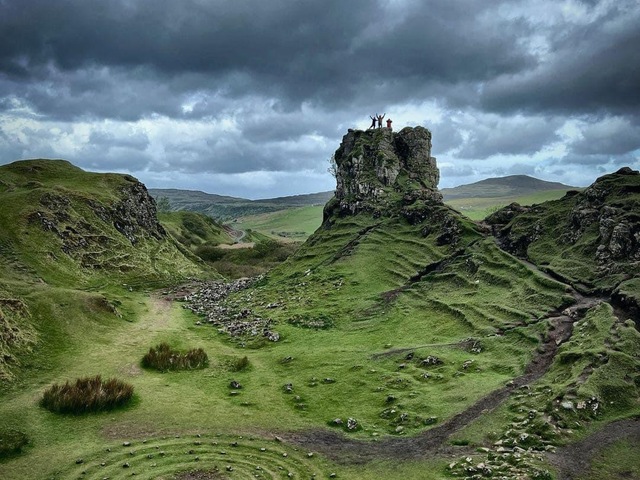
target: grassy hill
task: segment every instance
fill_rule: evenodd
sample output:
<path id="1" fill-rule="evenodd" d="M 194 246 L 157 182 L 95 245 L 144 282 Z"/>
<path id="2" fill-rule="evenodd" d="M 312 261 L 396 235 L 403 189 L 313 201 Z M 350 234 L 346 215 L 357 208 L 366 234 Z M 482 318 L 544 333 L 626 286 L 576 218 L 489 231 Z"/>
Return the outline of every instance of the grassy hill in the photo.
<path id="1" fill-rule="evenodd" d="M 584 252 L 597 251 L 595 225 L 571 230 L 572 212 L 589 211 L 580 199 L 601 199 L 597 211 L 634 231 L 639 176 L 630 175 L 605 181 L 621 187 L 600 189 L 529 211 L 505 212 L 491 223 L 497 236 L 447 206 L 432 201 L 380 214 L 333 215 L 291 256 L 254 284 L 243 281 L 226 286 L 194 280 L 210 274 L 145 215 L 140 230 L 116 219 L 137 217 L 122 192 L 138 184 L 123 176 L 89 176 L 65 163 L 13 164 L 0 187 L 1 205 L 17 205 L 16 213 L 1 208 L 3 249 L 0 291 L 1 339 L 11 338 L 12 380 L 0 383 L 0 476 L 4 479 L 43 478 L 145 478 L 149 479 L 262 478 L 436 479 L 491 474 L 508 478 L 559 478 L 564 464 L 549 464 L 548 450 L 563 456 L 562 444 L 589 440 L 595 431 L 604 432 L 612 461 L 593 466 L 607 478 L 639 470 L 637 456 L 623 454 L 638 447 L 638 442 L 619 433 L 633 429 L 632 418 L 639 415 L 640 338 L 630 306 L 612 301 L 603 289 L 576 291 L 569 269 L 556 268 L 573 259 L 588 267 L 594 287 L 609 285 L 620 271 L 599 272 L 597 260 Z M 123 380 L 134 386 L 134 402 L 113 411 L 79 415 L 53 413 L 38 405 L 44 390 L 53 384 L 97 374 Z M 202 348 L 210 358 L 207 368 L 163 373 L 141 367 L 142 356 L 161 342 L 180 350 Z M 214 224 L 192 219 L 182 213 L 165 217 L 167 231 L 212 243 L 224 235 Z M 80 231 L 82 218 L 110 238 L 112 248 L 100 252 L 78 240 L 92 238 L 88 227 Z M 545 226 L 562 225 L 576 234 L 574 243 L 548 243 L 560 233 Z M 187 275 L 194 284 L 188 303 L 171 302 L 190 291 L 171 284 Z M 77 232 L 69 254 L 63 250 L 67 225 Z M 637 282 L 637 270 L 624 271 L 627 291 Z M 520 238 L 530 239 L 527 250 L 506 250 Z M 125 256 L 133 269 L 123 271 L 112 255 Z M 68 181 L 62 194 L 54 175 L 77 177 Z M 27 439 L 13 454 L 4 446 Z M 42 252 L 54 254 L 59 261 L 39 259 Z M 30 185 L 33 166 L 42 178 Z M 94 264 L 81 262 L 90 250 Z M 47 197 L 53 191 L 70 202 Z M 524 252 L 532 263 L 516 257 Z"/>
<path id="2" fill-rule="evenodd" d="M 445 201 L 463 198 L 485 198 L 506 197 L 523 196 L 536 193 L 543 191 L 556 190 L 564 191 L 576 188 L 557 182 L 549 182 L 525 175 L 512 175 L 510 176 L 498 177 L 485 179 L 471 184 L 462 185 L 451 188 L 445 188 L 441 190 Z"/>
<path id="3" fill-rule="evenodd" d="M 120 301 L 116 298 L 123 289 L 138 289 L 183 281 L 189 276 L 206 274 L 205 264 L 187 252 L 169 236 L 155 218 L 155 208 L 143 185 L 128 175 L 87 173 L 65 161 L 31 160 L 18 162 L 0 167 L 0 307 L 0 319 L 3 323 L 0 338 L 0 377 L 11 378 L 15 370 L 34 348 L 45 346 L 51 339 L 40 334 L 49 326 L 33 327 L 40 321 L 56 321 L 37 317 L 33 312 L 62 295 L 67 298 L 65 304 L 79 303 L 89 309 L 114 314 Z"/>
<path id="4" fill-rule="evenodd" d="M 172 212 L 161 212 L 158 216 L 160 222 L 167 231 L 184 245 L 193 249 L 203 245 L 209 245 L 230 244 L 234 243 L 235 239 L 224 227 L 216 222 L 210 217 L 190 211 L 176 211 Z"/>
<path id="5" fill-rule="evenodd" d="M 284 241 L 303 241 L 311 235 L 320 225 L 322 218 L 322 214 L 323 206 L 319 205 L 313 206 L 305 206 L 256 215 L 242 217 L 229 224 L 236 229 L 251 229 Z"/>
<path id="6" fill-rule="evenodd" d="M 441 189 L 445 202 L 473 220 L 481 220 L 498 209 L 515 202 L 525 206 L 561 198 L 566 192 L 577 188 L 554 182 L 549 182 L 524 175 L 513 175 L 504 177 L 490 178 L 477 182 L 452 188 Z"/>

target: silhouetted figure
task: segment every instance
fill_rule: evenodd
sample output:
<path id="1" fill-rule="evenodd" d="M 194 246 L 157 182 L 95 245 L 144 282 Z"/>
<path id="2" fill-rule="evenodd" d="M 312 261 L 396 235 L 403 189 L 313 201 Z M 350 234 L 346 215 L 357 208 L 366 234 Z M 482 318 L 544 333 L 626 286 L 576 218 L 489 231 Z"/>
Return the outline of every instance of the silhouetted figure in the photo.
<path id="1" fill-rule="evenodd" d="M 377 118 L 377 114 L 373 115 L 375 116 L 370 116 L 371 121 L 372 119 L 372 123 L 371 126 L 367 129 L 371 129 L 376 127 Z"/>
<path id="2" fill-rule="evenodd" d="M 382 115 L 377 115 L 378 123 L 378 128 L 381 128 L 382 126 L 382 121 L 386 114 L 386 113 Z"/>
<path id="3" fill-rule="evenodd" d="M 392 129 L 391 123 L 392 125 L 392 120 L 390 119 L 388 119 L 386 120 L 387 128 Z"/>

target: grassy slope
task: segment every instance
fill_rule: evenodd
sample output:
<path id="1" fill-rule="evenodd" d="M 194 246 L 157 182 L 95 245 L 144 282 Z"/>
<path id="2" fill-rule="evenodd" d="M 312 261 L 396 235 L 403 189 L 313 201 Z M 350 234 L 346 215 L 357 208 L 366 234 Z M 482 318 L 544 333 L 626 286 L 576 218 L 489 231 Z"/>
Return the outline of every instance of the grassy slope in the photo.
<path id="1" fill-rule="evenodd" d="M 4 394 L 1 411 L 5 426 L 24 429 L 34 441 L 27 454 L 1 466 L 6 478 L 22 478 L 54 471 L 70 473 L 78 457 L 99 458 L 98 452 L 120 440 L 152 436 L 169 450 L 175 448 L 152 433 L 271 432 L 316 428 L 337 417 L 356 417 L 362 426 L 356 437 L 396 434 L 397 417 L 381 418 L 389 393 L 397 397 L 397 408 L 410 414 L 402 435 L 424 430 L 423 418 L 436 417 L 437 424 L 500 385 L 520 371 L 537 344 L 537 317 L 563 303 L 563 288 L 519 265 L 463 222 L 462 244 L 468 252 L 455 260 L 457 266 L 417 282 L 389 304 L 380 295 L 404 285 L 417 270 L 452 253 L 451 247 L 434 245 L 435 233 L 422 238 L 420 228 L 398 219 L 387 219 L 363 238 L 358 232 L 382 221 L 363 216 L 337 221 L 330 231 L 320 231 L 298 255 L 281 266 L 246 301 L 259 305 L 267 300 L 284 302 L 288 309 L 264 310 L 277 321 L 282 341 L 257 350 L 242 349 L 212 328 L 194 326 L 194 317 L 176 306 L 169 306 L 132 291 L 118 296 L 123 319 L 94 307 L 100 297 L 86 293 L 86 301 L 67 304 L 69 291 L 45 288 L 28 296 L 38 328 L 52 343 L 32 357 L 21 380 Z M 104 376 L 116 375 L 134 384 L 139 403 L 123 411 L 84 417 L 57 416 L 43 411 L 36 405 L 40 392 L 48 384 L 98 372 Z M 178 347 L 204 347 L 213 361 L 209 368 L 196 372 L 165 374 L 141 371 L 137 364 L 148 347 L 164 340 Z M 405 354 L 374 359 L 370 355 L 388 350 L 390 346 L 414 348 L 417 356 L 436 354 L 446 362 L 432 371 L 438 378 L 432 382 L 419 379 L 423 370 L 411 362 L 401 371 L 397 369 Z M 317 460 L 320 471 L 339 471 L 351 478 L 374 478 L 379 468 L 393 470 L 393 464 L 370 465 L 357 471 Z M 310 330 L 286 323 L 297 316 L 330 318 L 335 327 L 325 330 Z M 406 478 L 424 478 L 424 471 L 441 472 L 442 463 L 409 462 L 402 467 Z M 457 347 L 423 345 L 455 343 L 471 336 L 481 339 L 484 351 L 477 356 Z M 226 359 L 247 355 L 252 365 L 247 372 L 231 373 L 225 366 Z M 229 396 L 228 382 L 236 378 L 244 387 L 239 396 Z M 283 384 L 292 382 L 298 399 L 282 392 Z M 461 364 L 473 358 L 475 368 L 463 372 Z M 494 336 L 498 328 L 515 327 L 502 337 Z M 464 270 L 470 261 L 481 266 L 475 273 Z M 62 315 L 73 322 L 51 322 Z M 293 356 L 292 363 L 281 364 L 282 357 Z M 348 246 L 360 236 L 360 243 L 351 250 Z M 323 378 L 334 378 L 336 383 L 323 384 Z M 503 302 L 496 303 L 496 295 L 506 295 Z"/>
<path id="2" fill-rule="evenodd" d="M 193 248 L 205 244 L 213 245 L 224 244 L 231 244 L 235 241 L 224 228 L 210 217 L 190 211 L 177 211 L 175 212 L 163 212 L 158 215 L 160 222 L 166 230 L 184 245 Z"/>
<path id="3" fill-rule="evenodd" d="M 383 462 L 356 467 L 342 466 L 270 440 L 275 433 L 322 428 L 335 418 L 355 417 L 363 428 L 349 435 L 366 440 L 387 435 L 413 435 L 429 427 L 423 421 L 434 416 L 437 425 L 520 373 L 539 345 L 539 335 L 548 328 L 543 315 L 567 303 L 564 286 L 544 277 L 497 248 L 492 239 L 483 237 L 472 223 L 441 206 L 423 224 L 411 225 L 401 218 L 346 217 L 315 233 L 307 244 L 251 291 L 236 294 L 238 302 L 275 321 L 283 340 L 254 349 L 231 340 L 210 327 L 195 325 L 196 318 L 180 307 L 113 285 L 98 294 L 62 288 L 63 275 L 58 287 L 40 284 L 17 252 L 13 263 L 5 262 L 5 285 L 28 304 L 35 329 L 42 342 L 33 355 L 25 355 L 19 380 L 0 389 L 0 428 L 17 428 L 27 433 L 32 441 L 24 455 L 0 462 L 2 478 L 76 478 L 86 469 L 86 478 L 119 478 L 135 472 L 142 478 L 160 478 L 179 469 L 231 465 L 241 472 L 243 462 L 262 465 L 275 468 L 276 460 L 268 455 L 275 450 L 277 461 L 300 477 L 337 471 L 340 478 L 442 478 L 444 460 Z M 53 415 L 39 408 L 36 402 L 46 385 L 91 374 L 114 375 L 133 383 L 138 400 L 125 410 L 81 417 Z M 141 370 L 138 363 L 149 347 L 163 341 L 180 348 L 204 347 L 212 361 L 209 367 L 201 371 L 164 374 Z M 611 341 L 612 321 L 610 311 L 599 309 L 579 328 L 597 331 L 587 349 L 579 341 L 566 345 L 565 354 L 584 362 Z M 576 393 L 591 394 L 606 386 L 609 378 L 617 385 L 630 359 L 614 353 L 613 364 L 576 388 Z M 563 362 L 542 381 L 563 393 L 582 364 Z M 437 242 L 446 219 L 459 225 L 458 243 L 454 246 Z M 630 326 L 616 330 L 614 345 L 633 350 L 637 334 Z M 246 355 L 252 366 L 244 372 L 230 372 L 228 361 Z M 416 365 L 418 358 L 437 354 L 445 363 L 427 370 Z M 476 354 L 454 345 L 470 337 L 480 340 L 482 351 Z M 319 331 L 295 325 L 320 318 L 332 326 Z M 490 428 L 500 429 L 512 421 L 507 411 L 502 418 L 488 417 Z M 411 280 L 423 267 L 446 260 L 419 281 Z M 243 385 L 238 395 L 230 395 L 229 383 L 233 378 Z M 406 352 L 392 354 L 393 348 L 406 348 L 415 353 L 413 361 L 405 360 Z M 606 412 L 613 417 L 627 414 L 630 407 Z M 136 453 L 131 455 L 121 444 L 133 440 Z M 389 412 L 388 395 L 393 395 L 396 413 Z M 293 383 L 293 394 L 283 393 L 284 383 Z M 203 434 L 202 446 L 195 447 L 195 433 Z M 198 464 L 189 449 L 200 451 Z M 251 442 L 267 451 L 250 450 Z M 474 360 L 469 369 L 461 366 L 466 360 Z M 408 419 L 400 423 L 398 414 L 407 413 Z M 477 434 L 480 444 L 488 428 Z M 122 469 L 123 462 L 131 462 L 131 469 Z M 426 371 L 433 375 L 427 380 L 420 376 Z M 266 309 L 272 301 L 282 306 Z M 110 306 L 117 305 L 118 317 Z M 248 453 L 257 460 L 245 460 Z"/>
<path id="4" fill-rule="evenodd" d="M 323 206 L 316 205 L 293 208 L 265 214 L 242 217 L 230 225 L 234 228 L 244 230 L 251 229 L 281 240 L 287 240 L 302 241 L 309 237 L 320 225 L 322 218 L 322 214 Z"/>
<path id="5" fill-rule="evenodd" d="M 105 220 L 97 215 L 96 210 L 114 208 L 124 199 L 121 192 L 137 182 L 132 177 L 116 174 L 98 174 L 86 172 L 63 161 L 38 160 L 18 162 L 0 167 L 2 182 L 0 186 L 0 202 L 4 206 L 0 211 L 0 247 L 5 278 L 12 278 L 25 272 L 39 276 L 54 284 L 69 286 L 86 286 L 117 282 L 166 281 L 173 277 L 177 279 L 202 271 L 193 262 L 185 257 L 170 238 L 155 239 L 138 227 L 135 245 L 114 227 L 111 219 Z M 60 234 L 42 227 L 37 220 L 41 215 L 50 218 Z M 61 251 L 62 246 L 69 246 L 69 254 Z M 94 270 L 84 268 L 90 264 Z M 67 205 L 60 208 L 61 201 Z"/>
<path id="6" fill-rule="evenodd" d="M 322 205 L 331 197 L 332 193 L 327 192 L 259 200 L 253 200 L 209 194 L 203 192 L 171 189 L 151 189 L 150 192 L 156 199 L 167 198 L 172 209 L 199 212 L 217 219 L 227 221 L 242 217 L 279 211 L 303 206 Z"/>
<path id="7" fill-rule="evenodd" d="M 621 282 L 629 288 L 629 293 L 640 293 L 637 289 L 638 260 L 624 255 L 614 256 L 606 261 L 598 261 L 597 252 L 600 245 L 608 251 L 610 242 L 602 239 L 603 233 L 608 233 L 614 239 L 613 227 L 636 231 L 640 224 L 640 175 L 624 175 L 610 174 L 602 177 L 582 193 L 568 196 L 536 206 L 525 213 L 518 215 L 501 229 L 512 244 L 524 239 L 527 257 L 536 264 L 543 265 L 576 283 L 580 283 L 610 291 Z M 632 249 L 635 241 L 622 239 L 624 246 Z"/>
<path id="8" fill-rule="evenodd" d="M 567 190 L 548 190 L 524 195 L 504 195 L 489 197 L 472 197 L 449 199 L 444 202 L 459 211 L 472 220 L 481 220 L 498 209 L 514 202 L 527 206 L 544 202 L 558 199 L 564 196 Z"/>

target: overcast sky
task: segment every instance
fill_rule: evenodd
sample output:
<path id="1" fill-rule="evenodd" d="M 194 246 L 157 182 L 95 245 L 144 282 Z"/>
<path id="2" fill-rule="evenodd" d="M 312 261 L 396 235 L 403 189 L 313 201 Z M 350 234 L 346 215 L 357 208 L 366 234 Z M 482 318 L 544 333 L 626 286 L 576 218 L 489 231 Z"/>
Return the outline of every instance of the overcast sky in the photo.
<path id="1" fill-rule="evenodd" d="M 348 128 L 367 128 L 373 113 L 386 113 L 396 130 L 422 124 L 433 132 L 433 152 L 441 171 L 441 188 L 492 177 L 519 173 L 581 186 L 624 165 L 640 168 L 640 2 L 636 0 L 476 0 L 0 0 L 0 165 L 25 158 L 63 158 L 87 170 L 132 173 L 149 187 L 190 189 L 249 198 L 259 198 L 332 190 L 336 182 L 327 172 L 328 160 Z"/>

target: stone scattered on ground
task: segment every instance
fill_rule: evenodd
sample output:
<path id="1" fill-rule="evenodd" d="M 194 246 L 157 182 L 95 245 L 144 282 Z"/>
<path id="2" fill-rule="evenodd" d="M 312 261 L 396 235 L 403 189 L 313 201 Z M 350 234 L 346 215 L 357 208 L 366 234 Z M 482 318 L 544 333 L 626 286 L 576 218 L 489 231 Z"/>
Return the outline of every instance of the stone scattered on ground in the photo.
<path id="1" fill-rule="evenodd" d="M 245 278 L 227 282 L 216 281 L 195 283 L 196 291 L 183 297 L 184 307 L 205 318 L 205 323 L 218 327 L 219 331 L 235 337 L 263 337 L 270 341 L 275 342 L 280 341 L 280 334 L 273 329 L 273 320 L 259 315 L 246 306 L 254 295 L 251 291 L 247 294 L 249 298 L 243 299 L 229 299 L 230 294 L 245 290 L 261 278 Z M 264 306 L 270 309 L 280 307 L 282 303 L 270 303 Z"/>

